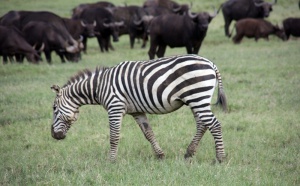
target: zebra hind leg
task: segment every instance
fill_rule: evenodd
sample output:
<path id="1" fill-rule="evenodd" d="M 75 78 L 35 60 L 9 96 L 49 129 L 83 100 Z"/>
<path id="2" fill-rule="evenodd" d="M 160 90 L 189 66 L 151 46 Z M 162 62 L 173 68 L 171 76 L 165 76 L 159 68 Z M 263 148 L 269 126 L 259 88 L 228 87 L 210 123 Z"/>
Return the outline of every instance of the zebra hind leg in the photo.
<path id="1" fill-rule="evenodd" d="M 225 160 L 226 156 L 224 148 L 222 133 L 221 126 L 221 124 L 215 117 L 209 129 L 211 133 L 214 138 L 216 151 L 216 157 L 219 163 L 223 162 Z"/>
<path id="2" fill-rule="evenodd" d="M 194 154 L 195 153 L 201 139 L 205 133 L 207 129 L 208 128 L 204 125 L 203 124 L 199 118 L 195 113 L 194 115 L 196 123 L 197 130 L 196 134 L 191 142 L 188 147 L 186 153 L 184 157 L 185 157 L 185 159 L 191 158 Z"/>
<path id="3" fill-rule="evenodd" d="M 199 113 L 195 113 L 194 115 L 197 125 L 197 132 L 189 146 L 188 145 L 187 151 L 184 158 L 188 158 L 193 156 L 200 141 L 207 129 L 208 128 L 214 138 L 216 151 L 216 156 L 217 160 L 221 163 L 226 158 L 223 141 L 222 133 L 221 129 L 221 125 L 212 112 L 208 111 L 210 112 L 203 113 L 200 115 Z"/>
<path id="4" fill-rule="evenodd" d="M 143 113 L 139 114 L 136 114 L 132 115 L 138 124 L 142 131 L 145 137 L 150 143 L 151 144 L 154 151 L 156 155 L 159 159 L 163 159 L 164 157 L 164 153 L 156 140 L 155 136 L 147 118 L 147 116 Z"/>

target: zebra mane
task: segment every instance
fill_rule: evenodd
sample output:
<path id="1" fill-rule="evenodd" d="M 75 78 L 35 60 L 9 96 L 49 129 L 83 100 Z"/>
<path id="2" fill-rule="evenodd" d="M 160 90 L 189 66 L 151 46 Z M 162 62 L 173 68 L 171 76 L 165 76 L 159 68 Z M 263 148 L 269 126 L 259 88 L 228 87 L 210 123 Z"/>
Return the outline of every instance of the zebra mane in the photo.
<path id="1" fill-rule="evenodd" d="M 76 82 L 80 81 L 80 80 L 85 78 L 88 77 L 92 76 L 93 73 L 97 73 L 101 72 L 106 69 L 108 68 L 106 67 L 97 66 L 95 70 L 85 69 L 80 71 L 69 79 L 68 82 L 62 87 L 68 87 L 66 86 L 71 85 Z"/>

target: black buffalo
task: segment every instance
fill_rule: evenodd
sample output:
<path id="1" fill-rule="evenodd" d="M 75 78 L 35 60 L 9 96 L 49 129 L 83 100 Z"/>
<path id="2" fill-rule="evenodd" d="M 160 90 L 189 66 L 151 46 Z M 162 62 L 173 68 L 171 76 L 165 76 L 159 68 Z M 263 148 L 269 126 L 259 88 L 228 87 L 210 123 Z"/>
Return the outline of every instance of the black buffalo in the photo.
<path id="1" fill-rule="evenodd" d="M 296 37 L 300 37 L 300 18 L 287 18 L 283 21 L 283 25 L 285 33 L 287 37 L 288 40 L 290 36 L 291 35 Z"/>
<path id="2" fill-rule="evenodd" d="M 272 11 L 272 5 L 274 5 L 275 4 L 277 0 L 274 1 L 273 3 L 265 2 L 261 0 L 229 0 L 227 1 L 221 5 L 225 23 L 225 35 L 229 37 L 230 37 L 229 29 L 230 23 L 231 25 L 232 20 L 238 20 L 246 18 L 261 18 L 268 17 L 270 12 Z"/>
<path id="3" fill-rule="evenodd" d="M 72 9 L 72 19 L 79 19 L 81 16 L 81 14 L 84 10 L 92 8 L 111 8 L 116 6 L 113 3 L 105 1 L 98 1 L 100 2 L 91 3 L 87 3 L 81 4 Z"/>
<path id="4" fill-rule="evenodd" d="M 3 16 L 2 17 L 0 23 L 0 25 L 9 26 L 13 26 L 20 30 L 22 30 L 26 24 L 32 21 L 36 21 L 50 23 L 62 34 L 64 35 L 66 46 L 66 51 L 73 53 L 80 51 L 80 43 L 73 38 L 68 31 L 65 24 L 64 20 L 59 16 L 51 12 L 45 11 L 10 11 Z M 69 50 L 72 49 L 72 51 Z"/>
<path id="5" fill-rule="evenodd" d="M 96 21 L 95 21 L 92 23 L 86 23 L 82 20 L 66 18 L 63 18 L 64 21 L 67 29 L 71 35 L 75 40 L 77 40 L 81 38 L 81 36 L 91 37 L 95 37 L 94 36 L 99 33 L 95 33 Z"/>
<path id="6" fill-rule="evenodd" d="M 143 31 L 143 33 L 142 37 L 143 41 L 142 48 L 144 48 L 145 47 L 148 40 L 149 31 L 149 27 L 151 22 L 153 18 L 161 15 L 170 14 L 174 14 L 174 12 L 167 8 L 159 6 L 149 6 L 143 8 L 146 14 L 147 15 L 142 16 L 139 20 L 134 20 L 134 23 L 137 28 L 139 28 L 140 32 Z"/>
<path id="7" fill-rule="evenodd" d="M 144 18 L 145 19 L 146 14 L 145 10 L 141 7 L 133 5 L 129 6 L 119 7 L 112 8 L 110 9 L 114 16 L 117 21 L 123 21 L 124 25 L 120 28 L 120 35 L 128 34 L 129 35 L 130 43 L 130 47 L 132 48 L 134 47 L 135 39 L 138 38 L 144 39 L 144 35 L 145 29 L 144 25 L 139 21 L 143 19 Z M 142 46 L 143 47 L 145 47 L 145 39 Z"/>
<path id="8" fill-rule="evenodd" d="M 95 31 L 95 32 L 100 33 L 96 35 L 101 51 L 108 51 L 110 43 L 110 37 L 112 36 L 114 42 L 118 41 L 120 27 L 123 26 L 124 22 L 123 21 L 119 22 L 115 21 L 115 19 L 113 15 L 110 11 L 105 8 L 89 8 L 84 10 L 81 14 L 80 19 L 89 24 L 96 22 Z M 87 41 L 85 37 L 83 42 L 84 46 L 84 50 L 86 50 Z"/>
<path id="9" fill-rule="evenodd" d="M 44 50 L 45 55 L 48 63 L 51 63 L 51 52 L 53 51 L 60 52 L 75 53 L 79 51 L 75 50 L 74 51 L 74 46 L 70 45 L 66 42 L 67 40 L 66 36 L 62 33 L 60 29 L 58 29 L 51 23 L 44 22 L 40 21 L 30 21 L 23 27 L 22 31 L 25 36 L 27 41 L 32 45 L 37 45 L 39 46 L 43 44 L 45 45 Z"/>
<path id="10" fill-rule="evenodd" d="M 7 57 L 9 57 L 17 55 L 25 55 L 25 56 L 29 62 L 37 63 L 40 59 L 38 54 L 36 50 L 27 42 L 20 31 L 13 27 L 0 26 L 0 53 L 3 57 L 3 63 L 7 63 Z"/>
<path id="11" fill-rule="evenodd" d="M 174 47 L 186 47 L 187 53 L 190 54 L 198 54 L 199 50 L 208 30 L 208 26 L 212 19 L 218 14 L 216 10 L 213 16 L 206 12 L 194 14 L 190 13 L 190 12 L 186 15 L 168 14 L 156 17 L 152 20 L 149 28 L 150 32 L 150 48 L 148 52 L 150 59 L 154 59 L 155 54 L 159 57 L 163 57 L 167 46 Z"/>
<path id="12" fill-rule="evenodd" d="M 256 41 L 260 38 L 264 38 L 268 40 L 268 36 L 272 34 L 275 35 L 285 41 L 286 37 L 286 36 L 283 29 L 279 28 L 280 27 L 274 25 L 270 22 L 263 19 L 246 18 L 241 20 L 237 21 L 235 25 L 236 30 L 236 34 L 233 38 L 233 42 L 236 43 L 240 43 L 243 37 L 245 36 L 249 38 L 255 38 L 255 42 Z"/>
<path id="13" fill-rule="evenodd" d="M 86 39 L 87 38 L 95 37 L 96 34 L 100 34 L 96 32 L 95 31 L 96 22 L 95 20 L 92 24 L 86 23 L 82 20 L 77 19 L 63 18 L 64 21 L 67 29 L 73 38 L 76 40 L 83 42 L 84 38 Z M 80 51 L 75 53 L 70 53 L 63 51 L 56 51 L 56 52 L 60 57 L 62 62 L 65 62 L 65 57 L 68 61 L 77 62 L 81 59 L 81 53 Z M 83 44 L 82 46 L 82 50 L 84 48 Z"/>

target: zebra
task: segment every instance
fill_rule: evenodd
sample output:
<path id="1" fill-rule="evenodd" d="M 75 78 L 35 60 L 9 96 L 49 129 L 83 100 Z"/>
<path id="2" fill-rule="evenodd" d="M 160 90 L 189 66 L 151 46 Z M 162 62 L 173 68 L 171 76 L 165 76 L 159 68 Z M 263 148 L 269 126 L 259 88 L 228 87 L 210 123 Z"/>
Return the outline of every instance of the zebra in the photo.
<path id="1" fill-rule="evenodd" d="M 227 112 L 227 102 L 222 83 L 221 75 L 215 64 L 205 58 L 193 54 L 165 57 L 148 61 L 125 61 L 113 67 L 97 67 L 94 71 L 88 70 L 83 70 L 73 77 L 61 88 L 57 85 L 53 85 L 51 88 L 56 94 L 53 106 L 53 123 L 51 129 L 52 137 L 58 140 L 65 138 L 67 132 L 73 123 L 77 120 L 80 106 L 89 104 L 92 105 L 102 105 L 106 110 L 108 114 L 110 130 L 110 161 L 116 161 L 122 119 L 125 114 L 131 115 L 136 121 L 143 133 L 145 137 L 150 143 L 155 153 L 158 158 L 164 158 L 164 153 L 156 140 L 155 136 L 147 118 L 146 114 L 164 114 L 172 112 L 186 104 L 192 110 L 196 123 L 196 133 L 188 147 L 184 156 L 187 159 L 193 156 L 200 141 L 207 129 L 211 132 L 215 142 L 216 154 L 217 161 L 222 162 L 225 158 L 225 153 L 221 128 L 221 124 L 214 115 L 211 110 L 211 101 L 216 84 L 218 81 L 218 94 L 217 103 L 222 106 L 224 111 Z"/>

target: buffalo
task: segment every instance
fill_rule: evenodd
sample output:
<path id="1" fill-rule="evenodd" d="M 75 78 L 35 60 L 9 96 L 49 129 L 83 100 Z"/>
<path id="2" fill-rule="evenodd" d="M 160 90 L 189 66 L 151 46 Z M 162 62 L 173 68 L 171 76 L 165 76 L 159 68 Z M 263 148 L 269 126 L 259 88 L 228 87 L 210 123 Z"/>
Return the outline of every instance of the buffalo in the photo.
<path id="1" fill-rule="evenodd" d="M 150 48 L 148 53 L 151 60 L 155 58 L 155 54 L 159 57 L 163 57 L 167 46 L 174 47 L 186 47 L 187 53 L 190 54 L 198 54 L 199 50 L 208 30 L 208 26 L 212 19 L 216 16 L 218 12 L 216 10 L 213 15 L 206 12 L 196 13 L 192 13 L 190 12 L 186 15 L 168 14 L 159 16 L 152 19 L 149 29 L 150 31 Z"/>
<path id="2" fill-rule="evenodd" d="M 39 45 L 45 44 L 44 52 L 48 63 L 51 63 L 51 52 L 53 51 L 60 52 L 75 53 L 79 51 L 73 49 L 74 46 L 69 46 L 66 42 L 67 39 L 65 35 L 51 23 L 44 22 L 40 21 L 30 21 L 23 27 L 22 31 L 26 37 L 27 41 L 32 45 L 37 44 L 35 45 L 41 46 Z"/>
<path id="3" fill-rule="evenodd" d="M 148 6 L 143 8 L 146 14 L 139 19 L 137 20 L 136 18 L 134 21 L 135 26 L 138 28 L 139 28 L 140 32 L 143 31 L 143 33 L 142 37 L 143 41 L 142 48 L 145 48 L 146 44 L 147 40 L 148 42 L 149 28 L 150 24 L 153 18 L 161 15 L 168 14 L 173 14 L 175 13 L 171 10 L 167 8 L 160 6 Z"/>
<path id="4" fill-rule="evenodd" d="M 99 7 L 101 8 L 89 8 L 84 10 L 81 14 L 80 19 L 89 24 L 96 22 L 95 30 L 94 31 L 98 33 L 100 33 L 96 35 L 98 42 L 99 46 L 102 52 L 107 51 L 108 51 L 110 43 L 110 39 L 111 35 L 113 37 L 113 41 L 117 43 L 119 35 L 119 30 L 124 24 L 123 20 L 119 22 L 115 21 L 115 19 L 113 15 L 108 9 Z M 83 42 L 84 46 L 84 51 L 86 51 L 87 40 L 85 37 Z"/>
<path id="5" fill-rule="evenodd" d="M 25 55 L 25 56 L 29 62 L 37 63 L 40 59 L 40 58 L 37 52 L 25 39 L 20 31 L 13 27 L 0 26 L 0 53 L 3 57 L 3 63 L 7 63 L 7 57 L 9 57 L 17 55 Z"/>
<path id="6" fill-rule="evenodd" d="M 73 38 L 68 31 L 65 24 L 64 19 L 59 16 L 51 12 L 45 11 L 10 11 L 3 16 L 2 17 L 0 23 L 0 25 L 7 26 L 13 26 L 20 30 L 22 30 L 26 24 L 32 21 L 36 21 L 50 23 L 62 34 L 65 39 L 65 50 L 69 52 L 74 53 L 80 51 L 80 43 Z"/>
<path id="7" fill-rule="evenodd" d="M 81 15 L 82 12 L 87 9 L 94 8 L 111 8 L 116 6 L 113 3 L 105 1 L 98 1 L 100 2 L 91 3 L 87 3 L 81 4 L 72 9 L 72 19 L 80 19 Z"/>
<path id="8" fill-rule="evenodd" d="M 134 46 L 135 39 L 138 38 L 144 39 L 144 35 L 145 29 L 144 25 L 142 24 L 142 20 L 146 18 L 146 14 L 145 10 L 141 7 L 133 5 L 129 6 L 111 8 L 111 10 L 114 16 L 117 21 L 124 21 L 124 23 L 123 27 L 121 27 L 119 35 L 129 34 L 130 43 L 130 47 L 133 48 Z M 145 41 L 146 43 L 145 39 L 141 48 L 145 47 Z"/>
<path id="9" fill-rule="evenodd" d="M 233 19 L 237 21 L 241 19 L 248 18 L 261 18 L 268 17 L 270 12 L 272 11 L 272 6 L 278 1 L 276 0 L 272 3 L 266 2 L 259 0 L 229 0 L 224 3 L 221 6 L 224 18 L 225 24 L 225 35 L 229 37 L 231 37 L 230 33 L 229 32 L 229 27 Z"/>
<path id="10" fill-rule="evenodd" d="M 100 34 L 94 31 L 96 25 L 96 21 L 95 20 L 92 24 L 86 23 L 82 20 L 77 19 L 63 18 L 64 21 L 67 29 L 71 35 L 74 39 L 80 41 L 80 43 L 82 43 L 84 38 L 85 39 L 88 38 L 95 37 L 96 34 Z M 56 52 L 60 57 L 62 62 L 65 62 L 65 57 L 68 61 L 77 62 L 81 59 L 81 55 L 80 51 L 75 53 L 70 53 L 63 51 L 56 51 Z M 84 48 L 83 44 L 82 46 L 82 50 Z"/>
<path id="11" fill-rule="evenodd" d="M 279 28 L 276 24 L 276 26 L 270 23 L 270 22 L 263 19 L 246 18 L 241 20 L 237 21 L 235 25 L 236 30 L 236 34 L 233 38 L 233 42 L 236 43 L 240 43 L 243 37 L 245 36 L 249 38 L 255 38 L 255 42 L 256 41 L 260 38 L 264 38 L 268 40 L 268 36 L 272 34 L 273 34 L 285 41 L 286 37 L 283 29 Z"/>
<path id="12" fill-rule="evenodd" d="M 300 18 L 287 18 L 283 21 L 283 25 L 285 33 L 287 37 L 288 40 L 290 36 L 291 35 L 296 37 L 300 37 Z"/>

